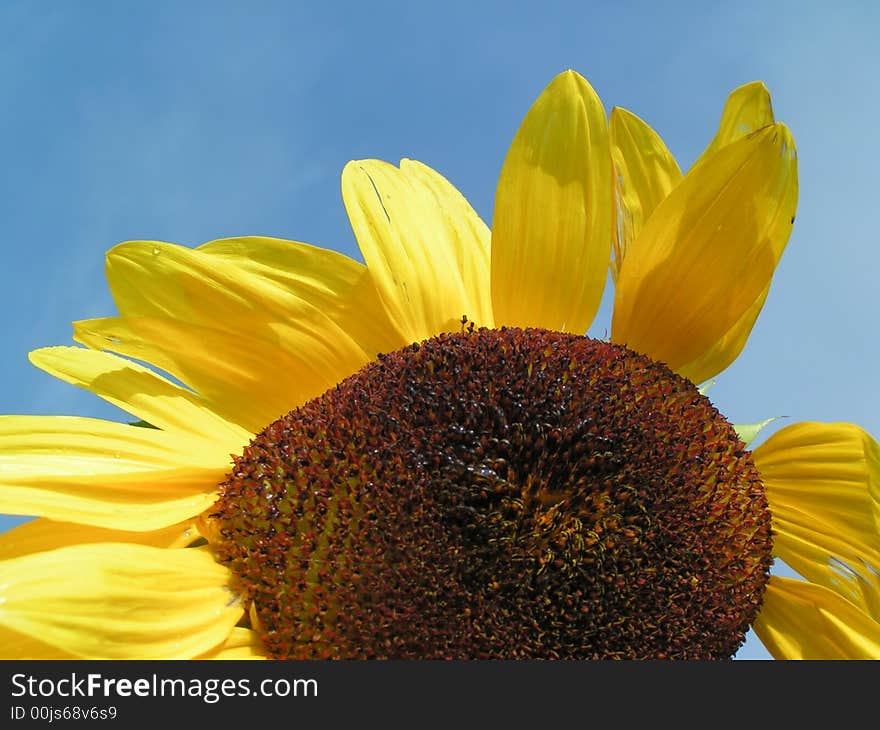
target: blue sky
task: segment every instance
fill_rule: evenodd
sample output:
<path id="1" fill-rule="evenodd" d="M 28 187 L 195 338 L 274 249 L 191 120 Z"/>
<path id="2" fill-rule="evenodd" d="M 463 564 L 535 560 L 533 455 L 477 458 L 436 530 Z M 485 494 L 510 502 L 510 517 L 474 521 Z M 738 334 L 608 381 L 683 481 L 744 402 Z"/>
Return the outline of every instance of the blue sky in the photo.
<path id="1" fill-rule="evenodd" d="M 766 431 L 800 420 L 852 421 L 880 436 L 880 397 L 871 380 L 879 354 L 876 293 L 880 262 L 875 225 L 880 62 L 875 33 L 880 16 L 875 3 L 752 2 L 543 2 L 345 3 L 243 2 L 103 2 L 47 3 L 7 0 L 0 7 L 0 94 L 5 101 L 0 117 L 0 216 L 4 230 L 0 310 L 4 336 L 0 412 L 123 417 L 118 410 L 29 366 L 26 353 L 40 346 L 70 343 L 71 320 L 115 314 L 103 275 L 103 252 L 124 239 L 152 239 L 194 245 L 216 238 L 252 234 L 297 239 L 359 256 L 341 201 L 338 178 L 345 161 L 363 157 L 420 159 L 452 179 L 486 221 L 490 221 L 495 183 L 507 147 L 528 106 L 556 73 L 571 67 L 588 78 L 607 107 L 623 106 L 651 123 L 686 168 L 711 138 L 728 91 L 741 84 L 761 78 L 772 92 L 776 116 L 790 126 L 798 147 L 801 193 L 795 229 L 746 350 L 708 394 L 734 423 L 786 416 Z M 763 659 L 767 654 L 752 636 L 738 657 Z M 601 335 L 611 319 L 605 305 L 592 331 Z M 14 522 L 0 516 L 0 530 Z"/>

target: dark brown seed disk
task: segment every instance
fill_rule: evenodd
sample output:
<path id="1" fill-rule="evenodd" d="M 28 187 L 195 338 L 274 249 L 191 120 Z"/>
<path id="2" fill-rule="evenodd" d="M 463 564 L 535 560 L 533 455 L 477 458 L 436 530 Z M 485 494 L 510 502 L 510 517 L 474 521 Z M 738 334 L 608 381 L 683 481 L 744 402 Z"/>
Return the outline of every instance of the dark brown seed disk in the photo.
<path id="1" fill-rule="evenodd" d="M 742 643 L 761 602 L 771 561 L 770 517 L 762 484 L 748 452 L 730 425 L 693 385 L 664 366 L 620 346 L 574 335 L 531 329 L 480 330 L 439 336 L 378 359 L 331 390 L 268 426 L 237 459 L 214 511 L 217 556 L 232 570 L 236 588 L 254 608 L 268 651 L 276 658 L 730 658 Z"/>

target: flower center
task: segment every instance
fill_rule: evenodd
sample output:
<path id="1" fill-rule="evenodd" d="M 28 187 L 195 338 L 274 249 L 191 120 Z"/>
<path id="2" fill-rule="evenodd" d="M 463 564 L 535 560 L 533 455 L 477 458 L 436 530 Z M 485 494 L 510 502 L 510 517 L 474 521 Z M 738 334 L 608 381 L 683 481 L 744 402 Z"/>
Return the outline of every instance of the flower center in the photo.
<path id="1" fill-rule="evenodd" d="M 334 388 L 268 426 L 235 461 L 214 511 L 217 556 L 232 570 L 237 591 L 249 602 L 272 658 L 730 658 L 742 643 L 762 599 L 771 561 L 770 517 L 762 484 L 748 452 L 729 423 L 690 382 L 624 347 L 580 336 L 533 329 L 479 330 L 435 337 L 380 358 Z"/>

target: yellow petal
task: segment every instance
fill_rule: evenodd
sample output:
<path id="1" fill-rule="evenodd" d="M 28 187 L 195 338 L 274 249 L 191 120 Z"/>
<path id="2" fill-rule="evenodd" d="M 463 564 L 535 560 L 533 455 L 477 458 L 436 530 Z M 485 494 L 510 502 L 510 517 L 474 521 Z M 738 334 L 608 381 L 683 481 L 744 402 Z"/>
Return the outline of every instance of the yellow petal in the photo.
<path id="1" fill-rule="evenodd" d="M 774 515 L 773 523 L 774 535 L 774 551 L 790 567 L 808 581 L 828 588 L 855 605 L 875 620 L 880 621 L 880 562 L 877 549 L 866 552 L 849 543 L 846 538 L 824 532 L 821 524 L 817 525 L 805 514 L 798 523 Z"/>
<path id="2" fill-rule="evenodd" d="M 229 572 L 201 548 L 171 550 L 121 543 L 70 546 L 0 562 L 0 624 L 86 659 L 152 659 L 191 658 L 209 651 L 225 641 L 242 614 L 242 607 L 228 587 Z"/>
<path id="3" fill-rule="evenodd" d="M 834 533 L 866 549 L 876 549 L 880 520 L 880 445 L 860 427 L 847 423 L 802 422 L 781 429 L 753 452 L 753 459 L 761 475 L 772 512 L 796 522 L 797 516 L 787 512 L 790 507 L 823 524 Z"/>
<path id="4" fill-rule="evenodd" d="M 45 643 L 33 636 L 29 636 L 0 625 L 0 660 L 69 660 L 79 658 L 74 655 L 59 648 Z"/>
<path id="5" fill-rule="evenodd" d="M 88 345 L 110 350 L 138 350 L 148 362 L 161 361 L 175 368 L 170 372 L 195 390 L 219 401 L 229 392 L 227 419 L 252 428 L 253 416 L 241 399 L 242 379 L 234 380 L 224 392 L 220 380 L 205 378 L 207 348 L 231 347 L 234 355 L 253 344 L 253 356 L 242 360 L 248 379 L 263 383 L 256 394 L 263 411 L 272 411 L 271 421 L 351 374 L 383 352 L 405 344 L 386 317 L 364 266 L 342 255 L 297 242 L 260 238 L 242 238 L 213 241 L 195 250 L 162 242 L 132 241 L 117 245 L 107 255 L 107 276 L 116 303 L 130 330 L 136 319 L 136 332 L 120 332 L 118 343 L 95 332 Z M 278 380 L 278 369 L 288 370 L 282 381 L 301 382 L 303 387 L 271 398 L 270 384 Z M 178 335 L 186 340 L 169 348 L 167 338 Z M 204 333 L 209 338 L 200 346 L 192 341 Z M 175 323 L 156 330 L 158 320 Z"/>
<path id="6" fill-rule="evenodd" d="M 216 501 L 218 484 L 225 478 L 226 471 L 193 468 L 98 475 L 40 474 L 4 474 L 0 496 L 0 513 L 46 517 L 52 519 L 123 530 L 144 531 L 157 530 L 194 517 L 210 507 Z"/>
<path id="7" fill-rule="evenodd" d="M 267 658 L 266 651 L 256 631 L 242 627 L 235 627 L 223 644 L 198 657 L 198 659 L 225 660 L 263 660 Z"/>
<path id="8" fill-rule="evenodd" d="M 193 465 L 222 467 L 229 463 L 229 454 L 214 463 L 196 449 L 204 444 L 198 439 L 187 439 L 184 435 L 93 418 L 69 416 L 0 415 L 0 475 L 22 471 L 28 473 L 111 474 L 150 469 L 187 467 Z"/>
<path id="9" fill-rule="evenodd" d="M 110 354 L 77 347 L 50 347 L 33 351 L 29 356 L 33 364 L 60 379 L 86 389 L 113 404 L 158 428 L 201 439 L 200 452 L 193 456 L 199 462 L 226 463 L 230 453 L 236 453 L 252 438 L 249 432 L 224 420 L 199 401 L 198 396 L 138 364 Z"/>
<path id="10" fill-rule="evenodd" d="M 336 324 L 346 337 L 356 343 L 367 359 L 372 361 L 380 353 L 387 353 L 407 344 L 396 331 L 386 315 L 371 275 L 363 264 L 334 251 L 292 241 L 259 237 L 244 237 L 214 240 L 198 247 L 197 252 L 211 256 L 212 262 L 218 259 L 230 262 L 240 271 L 247 271 L 250 290 L 257 290 L 268 281 L 275 286 L 267 291 L 272 304 L 284 303 L 285 309 L 280 312 L 290 319 L 299 321 L 310 305 Z"/>
<path id="11" fill-rule="evenodd" d="M 215 240 L 195 249 L 158 241 L 127 241 L 112 248 L 106 256 L 106 270 L 109 286 L 122 316 L 166 316 L 204 325 L 221 324 L 238 330 L 237 324 L 250 325 L 253 320 L 282 321 L 298 315 L 317 317 L 321 312 L 343 306 L 349 291 L 359 285 L 366 273 L 363 266 L 339 253 L 292 241 L 254 237 Z M 255 261 L 245 264 L 247 257 L 254 257 Z M 270 274 L 272 266 L 281 269 Z"/>
<path id="12" fill-rule="evenodd" d="M 760 613 L 753 626 L 756 634 L 771 654 L 778 659 L 861 660 L 880 659 L 880 625 L 855 606 L 826 588 L 802 581 L 772 575 L 769 581 Z"/>
<path id="13" fill-rule="evenodd" d="M 729 96 L 723 112 L 717 133 L 695 164 L 699 164 L 707 159 L 720 148 L 774 122 L 772 107 L 769 93 L 763 83 L 756 81 L 737 88 Z M 677 372 L 697 383 L 702 382 L 718 374 L 732 364 L 744 347 L 769 292 L 769 283 L 755 301 L 731 329 L 704 353 L 695 360 L 679 368 Z"/>
<path id="14" fill-rule="evenodd" d="M 612 325 L 612 340 L 665 363 L 675 371 L 705 354 L 741 320 L 767 287 L 791 232 L 797 197 L 796 155 L 791 137 L 785 125 L 775 124 L 725 147 L 689 173 L 656 209 L 628 252 L 618 276 Z"/>
<path id="15" fill-rule="evenodd" d="M 402 159 L 400 168 L 378 160 L 359 160 L 347 163 L 342 175 L 342 195 L 351 224 L 369 271 L 374 279 L 388 316 L 407 341 L 417 341 L 446 330 L 459 328 L 462 315 L 480 325 L 493 326 L 489 297 L 489 232 L 485 225 L 457 190 L 438 173 L 417 162 Z"/>
<path id="16" fill-rule="evenodd" d="M 610 130 L 617 209 L 617 225 L 614 230 L 614 256 L 611 267 L 612 274 L 616 281 L 621 263 L 631 242 L 639 235 L 645 222 L 659 204 L 682 179 L 682 174 L 676 161 L 658 134 L 640 118 L 625 109 L 615 107 L 612 111 L 610 119 Z"/>
<path id="17" fill-rule="evenodd" d="M 431 168 L 417 161 L 404 159 L 401 163 L 401 170 L 431 193 L 435 200 L 436 209 L 443 211 L 445 218 L 442 230 L 446 232 L 455 262 L 454 272 L 461 278 L 461 287 L 465 295 L 462 301 L 467 307 L 463 312 L 470 320 L 479 326 L 494 327 L 490 285 L 490 255 L 491 237 L 489 229 L 460 192 L 440 174 Z"/>
<path id="18" fill-rule="evenodd" d="M 88 347 L 99 350 L 109 350 L 134 359 L 147 362 L 172 375 L 198 393 L 200 402 L 222 418 L 250 432 L 257 432 L 287 412 L 324 392 L 349 373 L 334 372 L 332 368 L 313 368 L 306 358 L 251 335 L 164 318 L 132 317 L 95 319 L 74 322 L 74 339 Z M 313 351 L 312 342 L 303 337 L 299 352 Z M 288 333 L 286 347 L 292 347 L 297 338 L 296 333 Z"/>
<path id="19" fill-rule="evenodd" d="M 193 517 L 214 504 L 218 484 L 225 478 L 231 464 L 229 455 L 221 462 L 205 466 L 201 450 L 207 450 L 203 441 L 183 438 L 171 433 L 86 418 L 33 416 L 3 416 L 0 423 L 0 513 L 42 516 L 57 520 L 126 530 L 145 531 L 164 528 Z"/>
<path id="20" fill-rule="evenodd" d="M 762 478 L 772 514 L 775 552 L 803 576 L 836 592 L 876 618 L 880 619 L 880 483 L 880 447 L 869 434 L 853 424 L 808 422 L 793 425 L 779 431 L 753 452 L 753 458 Z"/>
<path id="21" fill-rule="evenodd" d="M 492 300 L 496 325 L 531 326 L 580 333 L 587 331 L 600 304 L 608 269 L 614 209 L 611 156 L 605 111 L 598 97 L 587 81 L 571 70 L 556 76 L 529 110 L 507 154 L 496 190 L 492 231 L 491 264 Z"/>
<path id="22" fill-rule="evenodd" d="M 756 81 L 739 87 L 730 93 L 724 108 L 716 135 L 694 164 L 695 166 L 706 160 L 719 149 L 775 121 L 769 92 L 762 82 Z"/>
<path id="23" fill-rule="evenodd" d="M 17 526 L 0 534 L 0 560 L 5 560 L 15 557 L 74 545 L 107 542 L 133 542 L 160 548 L 174 548 L 185 547 L 199 538 L 199 534 L 191 520 L 169 526 L 158 530 L 137 532 L 109 529 L 74 523 L 39 518 Z"/>
<path id="24" fill-rule="evenodd" d="M 769 283 L 755 301 L 746 311 L 731 329 L 726 332 L 717 342 L 694 360 L 678 368 L 678 373 L 696 383 L 702 383 L 721 372 L 734 362 L 744 347 L 754 325 L 763 307 L 770 288 Z"/>

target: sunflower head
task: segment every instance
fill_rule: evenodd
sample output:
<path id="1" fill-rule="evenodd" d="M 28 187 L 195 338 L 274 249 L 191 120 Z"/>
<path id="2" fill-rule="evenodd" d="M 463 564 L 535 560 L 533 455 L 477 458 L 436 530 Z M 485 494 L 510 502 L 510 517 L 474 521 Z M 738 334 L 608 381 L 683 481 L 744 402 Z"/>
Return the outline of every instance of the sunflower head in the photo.
<path id="1" fill-rule="evenodd" d="M 271 424 L 247 447 L 224 484 L 217 510 L 218 553 L 235 574 L 237 589 L 253 603 L 271 655 L 285 658 L 370 657 L 435 658 L 728 658 L 737 650 L 758 610 L 771 559 L 769 511 L 757 471 L 734 430 L 692 384 L 660 365 L 615 344 L 544 330 L 484 329 L 433 338 L 384 356 L 318 398 Z"/>

